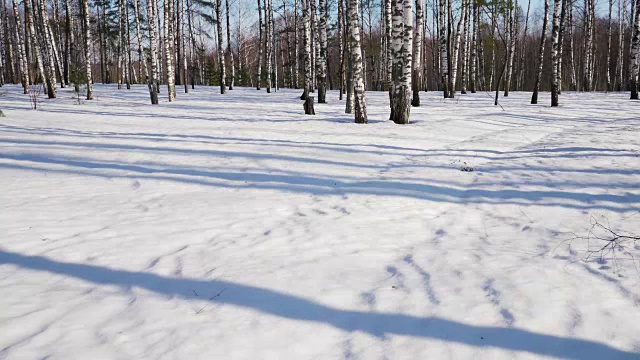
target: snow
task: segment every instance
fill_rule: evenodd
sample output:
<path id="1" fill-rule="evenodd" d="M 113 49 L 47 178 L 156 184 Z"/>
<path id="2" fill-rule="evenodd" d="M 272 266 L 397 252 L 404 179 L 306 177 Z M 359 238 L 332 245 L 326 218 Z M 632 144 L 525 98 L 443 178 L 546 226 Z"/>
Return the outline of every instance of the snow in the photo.
<path id="1" fill-rule="evenodd" d="M 69 89 L 60 90 L 58 100 L 41 99 L 40 110 L 34 111 L 15 84 L 0 88 L 0 108 L 5 114 L 0 123 L 0 359 L 507 359 L 560 358 L 585 359 L 640 359 L 640 270 L 631 256 L 640 254 L 640 244 L 630 244 L 628 255 L 586 258 L 601 242 L 570 238 L 586 235 L 594 219 L 619 232 L 640 234 L 640 134 L 638 106 L 623 93 L 561 94 L 561 108 L 547 107 L 548 94 L 540 94 L 545 105 L 529 105 L 529 93 L 513 93 L 496 108 L 486 92 L 445 100 L 437 93 L 422 93 L 422 107 L 412 109 L 413 125 L 401 126 L 388 122 L 387 93 L 366 93 L 370 125 L 355 125 L 334 91 L 328 95 L 329 104 L 316 104 L 317 116 L 304 116 L 298 90 L 284 90 L 270 94 L 239 88 L 221 96 L 217 87 L 198 87 L 168 104 L 164 87 L 160 105 L 150 106 L 146 86 L 125 90 L 96 84 L 94 101 L 80 103 Z"/>

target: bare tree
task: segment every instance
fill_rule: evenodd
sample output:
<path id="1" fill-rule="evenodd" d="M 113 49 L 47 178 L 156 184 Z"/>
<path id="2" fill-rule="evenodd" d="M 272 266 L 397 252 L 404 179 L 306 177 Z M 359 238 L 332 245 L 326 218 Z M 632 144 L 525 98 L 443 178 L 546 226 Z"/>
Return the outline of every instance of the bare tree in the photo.
<path id="1" fill-rule="evenodd" d="M 638 62 L 640 54 L 640 0 L 635 0 L 635 12 L 633 26 L 633 34 L 631 50 L 631 56 L 630 60 L 631 68 L 629 83 L 630 88 L 631 92 L 631 99 L 638 100 L 638 84 L 639 66 Z"/>
<path id="2" fill-rule="evenodd" d="M 362 55 L 360 43 L 360 26 L 358 20 L 358 0 L 347 0 L 348 7 L 347 12 L 348 13 L 350 50 L 352 62 L 354 90 L 354 107 L 355 123 L 368 123 L 365 98 L 364 91 L 365 91 L 362 70 Z"/>
<path id="3" fill-rule="evenodd" d="M 24 94 L 29 94 L 29 84 L 30 82 L 28 68 L 27 57 L 25 51 L 25 47 L 21 29 L 23 29 L 22 25 L 19 10 L 18 12 L 17 0 L 12 0 L 13 7 L 13 11 L 15 23 L 15 35 L 17 39 L 18 49 L 18 54 L 21 76 L 21 80 L 23 88 Z"/>
<path id="4" fill-rule="evenodd" d="M 392 0 L 392 20 L 393 32 L 392 45 L 394 54 L 393 59 L 393 90 L 391 116 L 392 120 L 398 124 L 408 124 L 410 120 L 411 96 L 412 55 L 413 35 L 413 16 L 411 0 Z"/>
<path id="5" fill-rule="evenodd" d="M 89 16 L 88 0 L 81 0 L 83 21 L 85 33 L 84 35 L 85 41 L 85 66 L 87 85 L 87 100 L 92 100 L 93 98 L 92 84 L 91 57 L 91 36 Z"/>
<path id="6" fill-rule="evenodd" d="M 537 104 L 540 81 L 542 74 L 544 53 L 546 37 L 546 32 L 548 23 L 549 13 L 549 5 L 548 0 L 544 0 L 544 14 L 541 34 L 540 41 L 540 45 L 538 55 L 538 64 L 535 81 L 533 95 L 532 93 L 531 104 Z"/>
<path id="7" fill-rule="evenodd" d="M 150 45 L 150 50 L 151 68 L 148 86 L 150 92 L 151 104 L 158 104 L 158 90 L 159 88 L 157 76 L 158 72 L 157 39 L 157 30 L 155 18 L 155 9 L 156 4 L 155 0 L 148 0 L 147 7 L 149 29 Z M 89 0 L 82 0 L 87 1 Z"/>
<path id="8" fill-rule="evenodd" d="M 326 0 L 319 0 L 318 6 L 319 10 L 318 38 L 319 42 L 318 46 L 319 48 L 317 64 L 317 79 L 316 79 L 318 86 L 318 103 L 326 103 L 327 70 L 327 4 Z M 364 86 L 362 90 L 364 92 Z"/>
<path id="9" fill-rule="evenodd" d="M 422 32 L 423 24 L 423 16 L 424 16 L 422 4 L 422 0 L 415 0 L 416 12 L 416 23 L 413 47 L 413 77 L 412 81 L 413 87 L 413 96 L 411 104 L 416 107 L 420 106 L 420 98 L 419 94 L 422 84 L 422 76 L 423 72 L 421 68 L 422 44 L 422 40 L 423 36 Z"/>
<path id="10" fill-rule="evenodd" d="M 559 90 L 558 71 L 557 63 L 559 60 L 558 54 L 559 52 L 559 39 L 560 17 L 560 11 L 562 0 L 554 0 L 553 24 L 552 27 L 552 39 L 551 62 L 552 69 L 551 86 L 551 106 L 555 107 L 559 105 L 558 94 Z"/>

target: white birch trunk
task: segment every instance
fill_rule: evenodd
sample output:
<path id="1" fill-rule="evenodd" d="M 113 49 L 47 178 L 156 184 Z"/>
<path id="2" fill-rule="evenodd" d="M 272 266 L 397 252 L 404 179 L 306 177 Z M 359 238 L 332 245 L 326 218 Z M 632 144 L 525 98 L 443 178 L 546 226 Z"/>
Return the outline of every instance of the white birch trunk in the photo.
<path id="1" fill-rule="evenodd" d="M 139 0 L 133 0 L 135 21 L 138 47 L 139 63 L 139 72 L 142 77 L 143 71 L 143 67 L 144 69 L 145 82 L 148 82 L 149 73 L 148 68 L 146 62 L 143 57 L 144 51 L 143 53 L 142 37 L 140 25 L 140 19 Z"/>
<path id="2" fill-rule="evenodd" d="M 640 48 L 640 0 L 635 0 L 635 10 L 633 25 L 633 32 L 631 49 L 630 54 L 630 64 L 631 68 L 630 75 L 629 84 L 631 91 L 631 99 L 638 100 L 638 82 L 639 68 Z"/>
<path id="3" fill-rule="evenodd" d="M 272 12 L 273 12 L 272 5 L 272 0 L 265 0 L 266 32 L 265 46 L 266 54 L 266 64 L 265 62 L 266 70 L 266 89 L 267 93 L 270 93 L 272 89 L 273 58 L 273 31 Z"/>
<path id="4" fill-rule="evenodd" d="M 175 76 L 173 64 L 172 39 L 170 28 L 170 23 L 172 18 L 171 14 L 172 0 L 164 0 L 164 41 L 165 53 L 166 73 L 168 96 L 168 101 L 170 102 L 174 101 L 175 95 Z"/>
<path id="5" fill-rule="evenodd" d="M 560 18 L 560 11 L 562 0 L 554 0 L 554 7 L 552 29 L 552 38 L 551 61 L 552 70 L 551 83 L 551 106 L 555 107 L 559 105 L 558 92 L 559 92 L 558 77 L 558 66 L 557 68 L 558 57 Z"/>
<path id="6" fill-rule="evenodd" d="M 319 0 L 319 18 L 318 33 L 319 45 L 318 43 L 319 51 L 319 55 L 317 61 L 317 79 L 316 79 L 318 87 L 318 103 L 326 103 L 327 71 L 327 5 L 326 0 Z"/>
<path id="7" fill-rule="evenodd" d="M 257 68 L 256 75 L 256 82 L 257 84 L 255 89 L 259 90 L 261 89 L 262 75 L 262 69 L 263 47 L 263 24 L 261 0 L 258 0 L 258 9 L 259 21 L 258 25 L 259 29 L 258 54 Z M 267 1 L 263 0 L 265 2 Z"/>
<path id="8" fill-rule="evenodd" d="M 93 78 L 92 80 L 91 61 L 91 33 L 90 28 L 89 13 L 88 0 L 81 0 L 82 11 L 82 15 L 84 24 L 85 34 L 84 33 L 85 41 L 85 66 L 87 85 L 87 100 L 92 100 L 93 98 L 92 86 Z"/>
<path id="9" fill-rule="evenodd" d="M 234 55 L 232 49 L 231 43 L 230 18 L 230 7 L 229 0 L 226 0 L 226 8 L 227 42 L 227 51 L 229 55 L 230 61 L 229 87 L 228 85 L 229 90 L 233 90 L 234 83 L 235 79 L 235 72 Z"/>
<path id="10" fill-rule="evenodd" d="M 413 95 L 411 104 L 416 107 L 420 106 L 420 88 L 422 85 L 422 74 L 423 74 L 421 65 L 422 51 L 422 40 L 423 36 L 422 32 L 423 24 L 423 11 L 422 0 L 415 0 L 416 12 L 416 23 L 415 32 L 413 40 L 413 81 L 412 79 L 413 87 Z"/>
<path id="11" fill-rule="evenodd" d="M 149 28 L 150 44 L 150 52 L 151 68 L 149 72 L 150 77 L 149 78 L 148 87 L 150 92 L 151 104 L 158 104 L 158 78 L 157 80 L 158 68 L 157 43 L 157 35 L 154 6 L 155 8 L 155 0 L 147 0 L 147 11 Z"/>
<path id="12" fill-rule="evenodd" d="M 29 74 L 24 39 L 22 30 L 23 28 L 20 15 L 17 4 L 17 0 L 13 0 L 12 3 L 13 7 L 13 11 L 15 23 L 15 30 L 17 42 L 18 52 L 19 64 L 21 75 L 21 80 L 23 88 L 24 94 L 29 94 L 29 81 L 30 83 Z"/>
<path id="13" fill-rule="evenodd" d="M 358 19 L 358 0 L 348 0 L 348 10 L 349 32 L 350 54 L 352 61 L 354 97 L 354 114 L 356 123 L 367 123 L 368 121 L 366 107 L 364 82 L 363 77 L 362 52 L 361 50 L 360 27 Z"/>
<path id="14" fill-rule="evenodd" d="M 411 0 L 392 0 L 393 12 L 392 18 L 393 26 L 393 48 L 394 52 L 393 77 L 393 91 L 391 117 L 394 122 L 398 124 L 408 124 L 410 120 L 411 96 L 412 57 L 413 33 L 413 17 Z"/>
<path id="15" fill-rule="evenodd" d="M 534 89 L 531 100 L 531 104 L 537 104 L 540 82 L 542 74 L 544 53 L 546 38 L 546 32 L 548 24 L 549 10 L 549 0 L 545 0 L 544 9 L 544 14 L 543 21 L 542 30 L 538 55 L 538 64 L 534 86 Z"/>
<path id="16" fill-rule="evenodd" d="M 302 0 L 301 4 L 302 8 L 303 16 L 303 24 L 304 30 L 303 39 L 304 55 L 303 53 L 304 61 L 304 87 L 303 94 L 301 98 L 303 100 L 307 100 L 311 91 L 312 93 L 312 82 L 311 59 L 311 37 L 310 20 L 309 7 L 307 3 L 308 0 Z"/>
<path id="17" fill-rule="evenodd" d="M 463 0 L 462 3 L 460 18 L 457 25 L 453 47 L 453 52 L 451 60 L 451 78 L 450 85 L 451 83 L 450 96 L 452 99 L 455 95 L 455 90 L 457 78 L 458 61 L 459 55 L 459 50 L 461 41 L 461 37 L 464 23 L 466 16 L 466 11 L 467 1 Z"/>
<path id="18" fill-rule="evenodd" d="M 226 94 L 226 85 L 225 80 L 226 76 L 225 65 L 223 41 L 222 20 L 222 9 L 221 0 L 215 0 L 216 23 L 217 37 L 217 48 L 219 67 L 220 94 Z"/>

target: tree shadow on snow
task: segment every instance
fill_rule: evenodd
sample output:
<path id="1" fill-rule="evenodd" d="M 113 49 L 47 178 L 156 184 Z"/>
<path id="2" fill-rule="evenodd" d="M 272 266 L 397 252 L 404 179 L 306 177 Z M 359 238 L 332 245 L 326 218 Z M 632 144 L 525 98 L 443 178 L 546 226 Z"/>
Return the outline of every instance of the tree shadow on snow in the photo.
<path id="1" fill-rule="evenodd" d="M 606 344 L 594 341 L 543 334 L 521 329 L 471 325 L 436 317 L 421 317 L 402 314 L 347 310 L 330 307 L 304 298 L 279 292 L 265 288 L 244 285 L 222 280 L 205 280 L 167 277 L 151 273 L 116 270 L 99 266 L 61 262 L 38 256 L 30 256 L 0 250 L 0 264 L 14 265 L 22 268 L 67 276 L 99 285 L 113 285 L 127 287 L 138 287 L 161 295 L 178 297 L 190 300 L 204 300 L 196 293 L 225 292 L 208 300 L 213 303 L 255 310 L 265 314 L 295 320 L 329 325 L 344 331 L 360 331 L 379 337 L 387 335 L 398 335 L 428 338 L 479 347 L 492 347 L 512 351 L 519 351 L 546 356 L 552 356 L 569 359 L 638 359 L 639 354 L 616 349 Z"/>

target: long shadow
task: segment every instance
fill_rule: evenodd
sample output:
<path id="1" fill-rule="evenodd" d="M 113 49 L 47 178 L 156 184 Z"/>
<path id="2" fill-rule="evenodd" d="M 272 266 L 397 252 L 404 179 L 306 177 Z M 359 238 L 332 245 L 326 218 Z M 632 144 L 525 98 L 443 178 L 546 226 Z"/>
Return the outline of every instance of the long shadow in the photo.
<path id="1" fill-rule="evenodd" d="M 63 275 L 100 285 L 116 285 L 126 287 L 138 287 L 163 295 L 173 296 L 193 300 L 207 300 L 198 295 L 224 291 L 221 295 L 208 299 L 211 303 L 225 304 L 255 310 L 267 314 L 289 319 L 329 325 L 345 331 L 360 331 L 379 337 L 389 334 L 428 338 L 479 347 L 490 347 L 569 359 L 638 359 L 640 353 L 634 353 L 614 348 L 606 344 L 589 340 L 548 335 L 520 329 L 485 326 L 476 326 L 436 317 L 422 317 L 400 314 L 337 309 L 300 297 L 279 292 L 265 288 L 250 286 L 222 280 L 206 280 L 183 278 L 171 278 L 150 273 L 116 270 L 104 267 L 55 261 L 42 256 L 31 256 L 0 250 L 0 264 L 9 264 L 28 269 Z"/>
<path id="2" fill-rule="evenodd" d="M 314 141 L 300 141 L 280 139 L 267 139 L 236 137 L 222 137 L 207 135 L 191 135 L 177 134 L 109 132 L 94 131 L 84 131 L 55 128 L 27 128 L 0 124 L 0 128 L 5 132 L 36 134 L 52 136 L 78 138 L 104 138 L 130 140 L 144 139 L 149 141 L 164 142 L 215 144 L 225 144 L 232 142 L 255 145 L 281 147 L 304 148 L 311 148 L 341 152 L 354 153 L 366 152 L 367 154 L 388 155 L 398 155 L 399 150 L 413 153 L 417 156 L 463 156 L 467 158 L 479 158 L 489 160 L 507 160 L 529 158 L 582 158 L 587 156 L 598 157 L 638 157 L 638 151 L 627 149 L 615 149 L 588 147 L 566 147 L 503 151 L 484 149 L 426 149 L 362 143 L 338 143 Z M 0 142 L 32 141 L 36 144 L 94 147 L 102 147 L 94 142 L 55 142 L 39 140 L 28 140 L 4 139 L 0 138 Z M 124 146 L 134 147 L 134 145 L 111 144 L 102 144 L 103 147 L 112 147 L 116 148 Z M 177 150 L 174 148 L 161 148 L 158 150 Z M 631 174 L 640 173 L 640 170 L 631 170 Z M 566 172 L 580 171 L 571 169 Z M 552 170 L 548 171 L 562 171 L 562 169 Z M 144 150 L 143 146 L 135 145 Z M 583 172 L 590 172 L 589 168 Z"/>
<path id="3" fill-rule="evenodd" d="M 15 169 L 90 176 L 108 178 L 119 178 L 142 179 L 170 181 L 226 188 L 240 188 L 267 189 L 288 192 L 321 195 L 356 194 L 399 197 L 460 204 L 473 203 L 493 203 L 523 205 L 558 206 L 579 209 L 604 209 L 619 212 L 637 209 L 640 202 L 640 194 L 628 193 L 624 195 L 608 194 L 593 194 L 564 191 L 528 191 L 512 189 L 493 190 L 478 188 L 458 188 L 439 184 L 410 182 L 398 180 L 376 180 L 350 179 L 335 177 L 322 177 L 315 174 L 299 173 L 277 174 L 254 172 L 231 172 L 173 167 L 168 168 L 152 166 L 145 164 L 127 164 L 99 161 L 91 159 L 46 156 L 32 153 L 30 154 L 1 154 L 0 159 L 4 159 L 69 166 L 73 169 L 55 169 L 30 165 L 14 164 L 0 164 L 0 169 Z M 122 173 L 101 173 L 95 169 L 125 171 Z"/>

